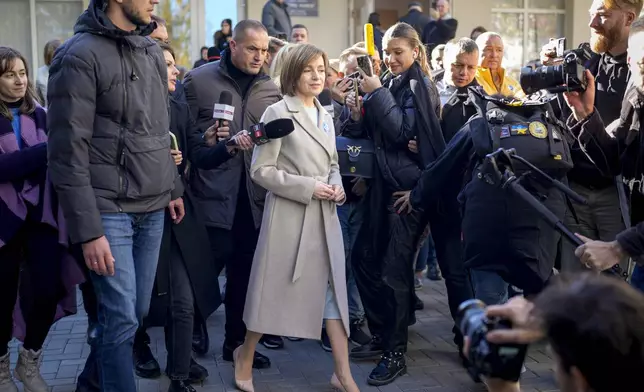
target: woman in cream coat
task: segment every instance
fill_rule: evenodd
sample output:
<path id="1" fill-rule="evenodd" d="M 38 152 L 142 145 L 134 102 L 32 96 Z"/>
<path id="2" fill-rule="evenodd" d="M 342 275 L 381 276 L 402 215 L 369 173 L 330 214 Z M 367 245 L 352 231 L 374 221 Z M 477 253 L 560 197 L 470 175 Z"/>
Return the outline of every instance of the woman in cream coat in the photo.
<path id="1" fill-rule="evenodd" d="M 290 51 L 281 72 L 281 89 L 284 96 L 283 100 L 267 108 L 262 119 L 264 123 L 281 118 L 293 119 L 295 131 L 286 137 L 255 147 L 250 174 L 253 180 L 268 191 L 259 239 L 253 263 L 244 313 L 244 320 L 248 330 L 245 343 L 235 351 L 235 384 L 241 391 L 252 392 L 252 364 L 255 348 L 262 334 L 320 339 L 320 324 L 323 318 L 331 341 L 336 370 L 330 382 L 337 390 L 352 392 L 359 391 L 350 373 L 347 340 L 349 327 L 345 272 L 345 261 L 341 229 L 336 210 L 337 204 L 344 203 L 345 197 L 339 172 L 333 120 L 315 98 L 323 90 L 328 62 L 323 51 L 310 44 L 298 44 Z"/>

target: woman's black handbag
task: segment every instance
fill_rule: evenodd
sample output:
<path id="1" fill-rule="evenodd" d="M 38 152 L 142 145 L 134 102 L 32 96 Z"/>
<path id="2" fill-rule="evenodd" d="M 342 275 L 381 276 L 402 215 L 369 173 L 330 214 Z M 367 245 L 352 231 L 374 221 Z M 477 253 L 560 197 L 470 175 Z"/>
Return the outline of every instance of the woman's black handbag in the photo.
<path id="1" fill-rule="evenodd" d="M 338 153 L 340 170 L 341 176 L 372 178 L 375 166 L 375 150 L 373 141 L 366 139 L 354 139 L 343 137 L 336 137 L 336 146 Z"/>

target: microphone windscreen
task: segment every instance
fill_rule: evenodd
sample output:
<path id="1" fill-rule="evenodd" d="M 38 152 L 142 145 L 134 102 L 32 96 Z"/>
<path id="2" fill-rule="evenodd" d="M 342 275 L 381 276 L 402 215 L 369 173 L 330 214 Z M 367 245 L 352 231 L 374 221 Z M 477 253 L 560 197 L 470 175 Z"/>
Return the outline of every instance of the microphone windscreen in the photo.
<path id="1" fill-rule="evenodd" d="M 269 139 L 278 139 L 286 136 L 293 132 L 295 128 L 293 121 L 290 119 L 277 119 L 264 124 L 264 131 L 266 135 Z"/>
<path id="2" fill-rule="evenodd" d="M 221 92 L 218 103 L 223 105 L 227 105 L 232 106 L 233 97 L 231 92 L 226 90 L 225 90 Z"/>
<path id="3" fill-rule="evenodd" d="M 331 91 L 327 88 L 326 88 L 318 95 L 318 100 L 322 106 L 325 106 L 332 105 L 332 98 Z"/>

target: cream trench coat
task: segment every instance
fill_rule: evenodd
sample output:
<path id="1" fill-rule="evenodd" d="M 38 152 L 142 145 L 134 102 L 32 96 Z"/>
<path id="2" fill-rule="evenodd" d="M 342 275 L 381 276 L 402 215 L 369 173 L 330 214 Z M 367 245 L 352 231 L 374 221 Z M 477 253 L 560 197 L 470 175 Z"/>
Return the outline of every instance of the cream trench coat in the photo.
<path id="1" fill-rule="evenodd" d="M 268 191 L 259 238 L 253 261 L 244 313 L 244 321 L 249 330 L 269 334 L 314 339 L 320 339 L 328 281 L 332 283 L 345 330 L 349 335 L 349 327 L 343 240 L 335 202 L 318 200 L 312 197 L 317 180 L 333 185 L 342 185 L 335 142 L 335 132 L 332 118 L 316 100 L 319 115 L 317 124 L 313 123 L 303 107 L 300 98 L 285 96 L 283 100 L 268 107 L 261 120 L 265 123 L 281 118 L 291 118 L 295 126 L 294 132 L 283 138 L 255 147 L 250 171 L 251 179 Z"/>

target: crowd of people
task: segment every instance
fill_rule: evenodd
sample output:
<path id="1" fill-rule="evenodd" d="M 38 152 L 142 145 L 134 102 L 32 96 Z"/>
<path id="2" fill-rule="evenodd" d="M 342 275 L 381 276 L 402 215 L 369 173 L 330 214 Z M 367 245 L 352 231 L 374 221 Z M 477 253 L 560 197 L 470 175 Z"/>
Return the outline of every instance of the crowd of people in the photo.
<path id="1" fill-rule="evenodd" d="M 530 343 L 546 338 L 553 344 L 562 391 L 635 391 L 644 362 L 643 345 L 644 302 L 640 294 L 619 280 L 580 273 L 639 263 L 644 250 L 640 115 L 643 100 L 644 23 L 641 0 L 593 1 L 590 11 L 592 58 L 586 65 L 586 90 L 558 94 L 549 104 L 548 121 L 569 134 L 573 170 L 560 177 L 588 202 L 575 207 L 555 188 L 540 185 L 528 189 L 581 238 L 585 245 L 571 246 L 530 207 L 483 181 L 476 141 L 481 129 L 490 138 L 477 96 L 518 102 L 526 97 L 521 85 L 503 68 L 504 36 L 477 27 L 470 37 L 455 38 L 457 23 L 449 14 L 449 0 L 438 0 L 427 18 L 416 1 L 400 22 L 382 31 L 377 13 L 370 16 L 375 42 L 357 42 L 334 57 L 310 43 L 307 27 L 292 23 L 284 0 L 267 1 L 261 20 L 224 21 L 192 69 L 182 79 L 164 20 L 153 14 L 153 3 L 92 0 L 74 28 L 75 35 L 64 43 L 54 39 L 44 47 L 45 65 L 32 77 L 26 57 L 10 47 L 0 46 L 0 277 L 1 299 L 0 392 L 17 392 L 14 377 L 30 392 L 49 391 L 39 370 L 43 344 L 54 321 L 73 312 L 75 289 L 79 283 L 89 323 L 87 335 L 91 351 L 79 380 L 77 391 L 136 392 L 135 377 L 158 378 L 162 371 L 149 346 L 148 327 L 164 326 L 170 392 L 189 392 L 210 374 L 192 356 L 210 351 L 206 320 L 223 302 L 226 316 L 222 358 L 234 365 L 233 383 L 240 391 L 253 392 L 253 370 L 271 367 L 271 359 L 255 350 L 259 343 L 270 349 L 283 349 L 285 340 L 317 339 L 334 357 L 330 386 L 348 392 L 360 390 L 351 373 L 350 360 L 378 360 L 366 382 L 383 387 L 405 374 L 409 330 L 424 305 L 416 294 L 425 276 L 445 282 L 456 346 L 464 367 L 471 369 L 467 338 L 458 326 L 460 304 L 475 297 L 490 306 L 487 316 L 511 319 L 514 329 L 489 334 L 490 342 Z M 374 162 L 367 175 L 350 175 L 342 165 L 341 138 L 372 145 Z M 258 144 L 251 127 L 289 118 L 295 128 L 286 136 Z M 490 392 L 519 391 L 518 383 L 484 378 Z M 23 342 L 12 377 L 8 344 L 15 334 Z M 631 284 L 644 291 L 644 265 L 636 265 Z M 541 62 L 546 65 L 558 61 L 552 44 L 543 47 Z M 558 270 L 570 274 L 570 280 L 554 278 Z M 225 269 L 226 285 L 221 291 L 218 278 Z M 530 122 L 530 135 L 543 137 Z M 615 380 L 602 375 L 627 374 Z"/>

